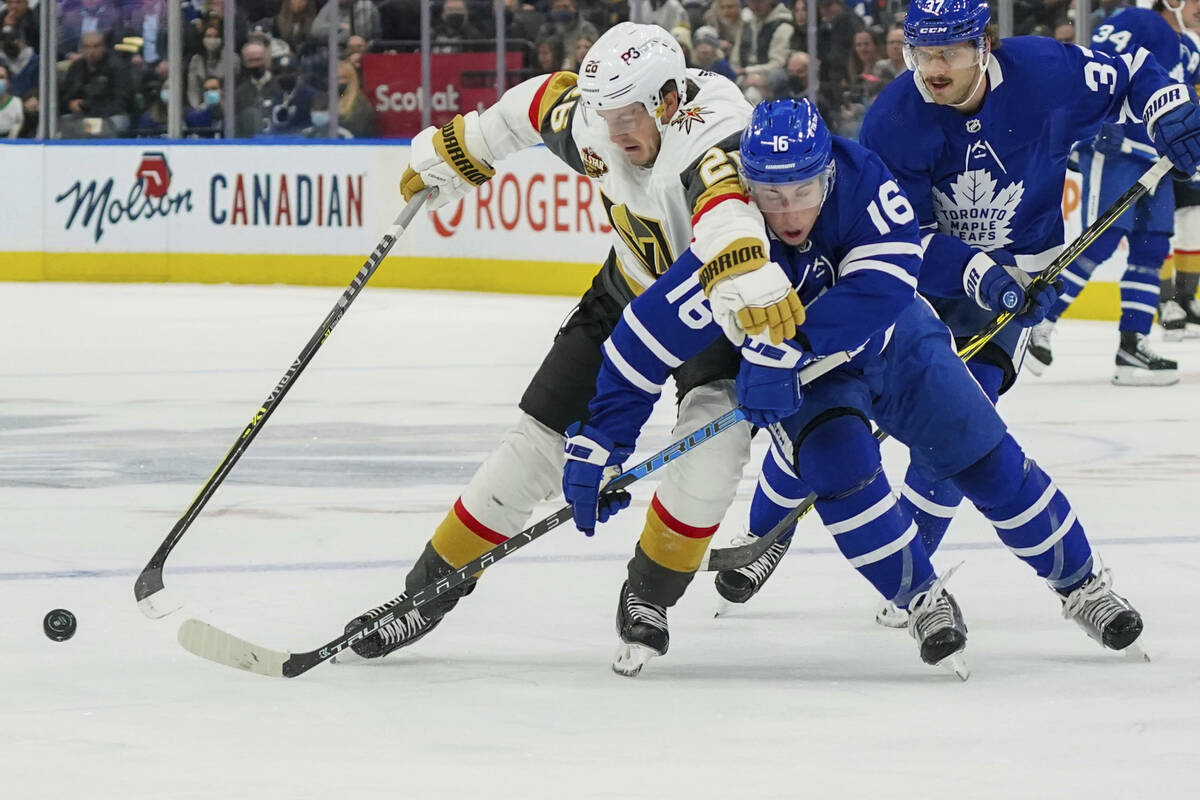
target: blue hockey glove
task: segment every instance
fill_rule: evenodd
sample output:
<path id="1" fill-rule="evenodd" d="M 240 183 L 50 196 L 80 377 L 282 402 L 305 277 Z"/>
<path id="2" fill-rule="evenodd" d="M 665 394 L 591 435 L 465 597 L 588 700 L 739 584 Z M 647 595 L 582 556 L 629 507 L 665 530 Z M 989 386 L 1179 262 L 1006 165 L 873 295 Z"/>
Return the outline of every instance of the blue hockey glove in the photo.
<path id="1" fill-rule="evenodd" d="M 1014 313 L 1014 322 L 1022 327 L 1032 327 L 1044 319 L 1058 299 L 1058 292 L 1055 285 L 1046 285 L 1032 295 L 1027 292 L 1035 277 L 1016 266 L 1015 260 L 1007 251 L 997 250 L 986 253 L 979 253 L 971 259 L 964 273 L 964 289 L 982 308 L 993 311 L 1005 311 Z"/>
<path id="2" fill-rule="evenodd" d="M 619 467 L 632 453 L 634 447 L 615 444 L 601 432 L 576 421 L 567 430 L 568 439 L 565 446 L 566 461 L 563 478 L 563 494 L 573 509 L 575 526 L 587 536 L 592 536 L 597 522 L 604 522 L 630 504 L 631 497 L 627 491 L 621 490 L 600 495 L 600 489 L 610 468 Z"/>
<path id="3" fill-rule="evenodd" d="M 797 412 L 802 401 L 798 370 L 817 358 L 807 353 L 792 341 L 788 340 L 777 346 L 753 337 L 746 339 L 741 348 L 742 359 L 736 383 L 737 400 L 751 423 L 761 428 L 787 418 Z"/>
<path id="4" fill-rule="evenodd" d="M 1173 108 L 1162 114 L 1154 124 L 1154 143 L 1159 153 L 1168 157 L 1180 175 L 1191 176 L 1200 168 L 1200 105 L 1190 102 Z"/>

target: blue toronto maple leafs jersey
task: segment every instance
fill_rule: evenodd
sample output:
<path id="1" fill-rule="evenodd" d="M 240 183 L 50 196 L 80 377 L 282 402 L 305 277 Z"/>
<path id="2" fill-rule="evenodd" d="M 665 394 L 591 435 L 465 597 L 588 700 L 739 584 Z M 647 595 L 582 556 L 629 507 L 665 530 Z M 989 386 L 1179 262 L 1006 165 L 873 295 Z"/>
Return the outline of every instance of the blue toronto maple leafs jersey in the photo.
<path id="1" fill-rule="evenodd" d="M 832 186 L 806 244 L 791 248 L 772 238 L 771 257 L 790 278 L 807 310 L 795 340 L 807 351 L 821 356 L 843 351 L 859 351 L 845 368 L 854 368 L 882 352 L 895 320 L 914 300 L 921 255 L 920 232 L 913 209 L 880 159 L 854 142 L 834 136 L 832 146 L 835 170 Z M 597 393 L 589 405 L 591 424 L 619 443 L 633 444 L 671 372 L 724 334 L 714 319 L 696 275 L 701 263 L 689 250 L 661 277 L 629 305 L 603 348 L 603 362 L 597 378 Z"/>
<path id="2" fill-rule="evenodd" d="M 962 276 L 966 264 L 976 252 L 1004 249 L 1016 256 L 1018 265 L 1030 272 L 1043 270 L 1061 248 L 1064 238 L 1061 204 L 1068 155 L 1075 142 L 1092 138 L 1105 120 L 1120 121 L 1123 114 L 1140 120 L 1147 108 L 1157 112 L 1170 103 L 1178 103 L 1180 87 L 1144 50 L 1116 57 L 1042 37 L 1008 38 L 992 52 L 987 69 L 988 92 L 981 108 L 970 117 L 929 100 L 908 71 L 886 87 L 867 112 L 860 136 L 862 143 L 880 155 L 913 204 L 926 237 L 920 291 L 942 297 L 963 297 Z"/>
<path id="3" fill-rule="evenodd" d="M 1110 18 L 1095 29 L 1092 39 L 1093 49 L 1116 57 L 1142 49 L 1148 52 L 1175 82 L 1195 83 L 1197 69 L 1200 65 L 1200 52 L 1190 38 L 1177 33 L 1159 13 L 1145 8 L 1128 8 Z M 1129 120 L 1119 126 L 1109 122 L 1101 134 L 1118 140 L 1122 137 L 1137 145 L 1126 145 L 1126 149 L 1142 154 L 1148 159 L 1156 157 L 1153 144 L 1144 125 L 1139 120 Z"/>

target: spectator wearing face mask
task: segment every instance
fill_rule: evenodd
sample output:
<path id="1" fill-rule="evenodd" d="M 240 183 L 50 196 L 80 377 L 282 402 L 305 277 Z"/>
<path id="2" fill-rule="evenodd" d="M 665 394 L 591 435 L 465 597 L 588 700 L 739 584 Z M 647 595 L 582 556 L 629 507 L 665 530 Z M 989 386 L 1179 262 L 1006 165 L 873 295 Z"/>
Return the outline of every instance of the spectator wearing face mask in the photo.
<path id="1" fill-rule="evenodd" d="M 0 65 L 0 137 L 13 139 L 18 137 L 24 122 L 24 114 L 21 99 L 9 94 L 9 72 L 6 66 Z"/>
<path id="2" fill-rule="evenodd" d="M 269 68 L 266 47 L 259 42 L 247 42 L 242 49 L 242 70 L 235 86 L 234 100 L 236 109 L 235 132 L 238 138 L 263 134 L 271 125 L 270 112 L 275 98 L 282 96 L 283 92 Z"/>
<path id="3" fill-rule="evenodd" d="M 693 44 L 692 57 L 694 66 L 722 75 L 732 81 L 736 81 L 736 73 L 720 49 L 720 41 L 719 36 L 715 28 L 706 25 L 698 28 L 693 36 Z"/>
<path id="4" fill-rule="evenodd" d="M 152 102 L 136 122 L 135 129 L 138 136 L 162 136 L 166 134 L 168 125 L 170 90 L 169 80 L 164 80 L 163 84 Z"/>
<path id="5" fill-rule="evenodd" d="M 70 65 L 60 87 L 60 99 L 63 115 L 60 127 L 66 139 L 86 135 L 122 133 L 129 129 L 133 95 L 132 84 L 127 66 L 108 51 L 103 34 L 94 31 L 82 35 L 80 42 L 82 56 Z M 102 129 L 93 129 L 87 120 L 100 119 Z"/>
<path id="6" fill-rule="evenodd" d="M 214 25 L 206 25 L 202 32 L 201 51 L 190 59 L 187 69 L 187 103 L 190 108 L 200 108 L 202 103 L 203 84 L 208 77 L 220 77 L 224 75 L 223 44 L 220 28 Z"/>
<path id="7" fill-rule="evenodd" d="M 465 0 L 444 0 L 441 15 L 432 32 L 433 53 L 451 53 L 477 49 L 480 45 L 466 46 L 462 45 L 463 40 L 476 40 L 484 38 L 484 33 L 468 19 L 468 9 Z"/>
<path id="8" fill-rule="evenodd" d="M 560 39 L 567 54 L 574 53 L 576 42 L 580 36 L 589 35 L 594 41 L 600 37 L 595 27 L 579 15 L 575 0 L 552 0 L 549 21 L 542 26 L 538 33 L 539 41 L 555 35 Z"/>
<path id="9" fill-rule="evenodd" d="M 352 34 L 361 35 L 369 42 L 379 38 L 381 29 L 380 13 L 376 6 L 368 0 L 328 0 L 316 15 L 309 37 L 317 43 L 327 42 L 330 26 L 337 28 L 337 41 L 340 47 L 344 47 Z"/>
<path id="10" fill-rule="evenodd" d="M 185 135 L 201 138 L 221 138 L 224 120 L 224 105 L 221 79 L 214 76 L 204 79 L 202 86 L 201 106 L 190 108 L 185 111 Z"/>
<path id="11" fill-rule="evenodd" d="M 738 47 L 730 55 L 731 64 L 743 80 L 751 74 L 761 75 L 769 81 L 783 70 L 789 51 L 793 31 L 791 11 L 777 0 L 747 0 L 747 6 L 751 13 L 748 21 L 743 23 Z"/>

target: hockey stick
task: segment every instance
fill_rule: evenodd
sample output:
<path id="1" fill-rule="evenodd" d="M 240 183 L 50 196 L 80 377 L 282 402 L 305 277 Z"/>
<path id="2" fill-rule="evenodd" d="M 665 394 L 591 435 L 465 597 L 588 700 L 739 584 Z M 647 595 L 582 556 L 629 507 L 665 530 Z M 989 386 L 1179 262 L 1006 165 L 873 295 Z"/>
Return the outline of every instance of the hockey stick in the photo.
<path id="1" fill-rule="evenodd" d="M 187 650 L 210 661 L 267 676 L 291 678 L 302 674 L 411 611 L 463 583 L 479 572 L 574 518 L 573 508 L 568 504 L 447 575 L 436 583 L 425 586 L 363 628 L 352 633 L 345 633 L 314 650 L 297 653 L 277 651 L 254 644 L 197 619 L 187 619 L 178 630 L 178 641 Z M 617 476 L 604 487 L 605 493 L 622 490 L 746 419 L 741 407 L 731 410 Z M 850 353 L 840 352 L 824 358 L 800 371 L 801 384 L 812 381 L 850 359 Z"/>
<path id="2" fill-rule="evenodd" d="M 427 199 L 430 190 L 423 190 L 413 196 L 383 237 L 320 326 L 247 425 L 190 505 L 154 553 L 135 581 L 134 592 L 139 608 L 150 618 L 160 618 L 180 609 L 181 603 L 164 590 L 163 573 L 165 561 L 241 456 L 249 446 L 333 330 Z"/>
<path id="3" fill-rule="evenodd" d="M 1052 282 L 1089 246 L 1140 198 L 1153 189 L 1173 166 L 1166 157 L 1160 157 L 1132 186 L 1053 260 L 1028 287 L 1026 295 L 1032 295 Z M 816 493 L 811 493 L 768 532 L 755 541 L 741 546 L 711 549 L 705 554 L 698 571 L 724 571 L 744 567 L 756 560 L 798 520 L 812 508 L 817 498 Z M 992 322 L 965 344 L 958 354 L 965 362 L 974 356 L 1006 325 L 1017 315 L 1011 312 L 1002 312 Z M 890 437 L 883 430 L 876 430 L 875 437 L 879 443 Z"/>

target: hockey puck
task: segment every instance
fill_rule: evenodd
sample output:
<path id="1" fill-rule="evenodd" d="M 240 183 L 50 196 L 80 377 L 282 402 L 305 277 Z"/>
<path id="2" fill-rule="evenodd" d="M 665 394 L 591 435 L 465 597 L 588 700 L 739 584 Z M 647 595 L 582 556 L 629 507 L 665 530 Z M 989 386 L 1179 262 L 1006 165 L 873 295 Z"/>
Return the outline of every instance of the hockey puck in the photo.
<path id="1" fill-rule="evenodd" d="M 43 628 L 46 636 L 54 641 L 65 641 L 69 639 L 75 634 L 77 626 L 77 620 L 71 612 L 65 609 L 54 609 L 45 616 L 43 623 Z"/>

